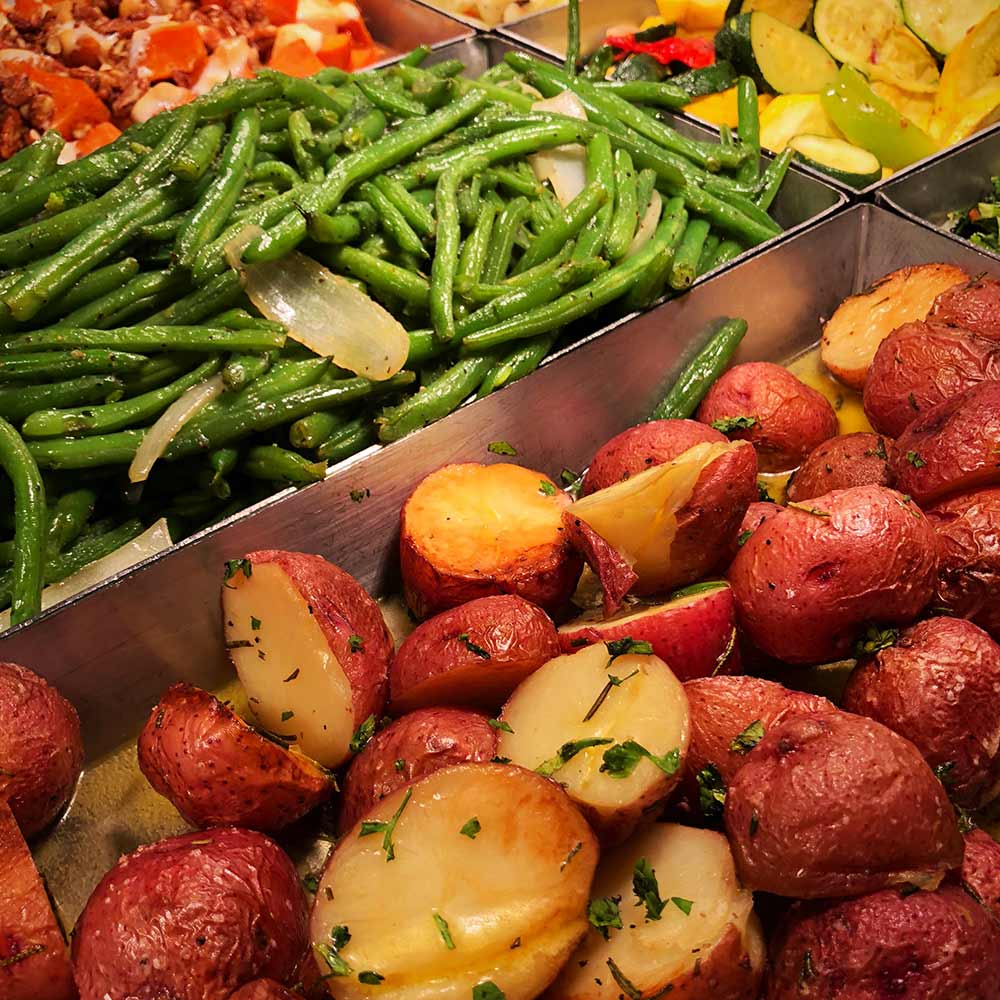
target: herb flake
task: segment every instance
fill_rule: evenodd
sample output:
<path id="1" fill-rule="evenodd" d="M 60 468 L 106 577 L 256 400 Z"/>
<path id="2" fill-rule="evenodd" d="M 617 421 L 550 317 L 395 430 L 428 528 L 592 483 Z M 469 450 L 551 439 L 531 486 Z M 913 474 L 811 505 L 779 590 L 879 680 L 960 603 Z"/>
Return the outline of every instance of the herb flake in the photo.
<path id="1" fill-rule="evenodd" d="M 709 763 L 698 772 L 696 779 L 699 789 L 699 803 L 703 816 L 709 819 L 721 817 L 726 797 L 726 789 L 720 773 L 714 765 Z"/>
<path id="2" fill-rule="evenodd" d="M 633 870 L 632 887 L 637 903 L 644 906 L 646 911 L 646 920 L 660 920 L 664 908 L 666 904 L 660 895 L 658 883 L 654 870 L 646 858 L 640 858 L 635 864 Z"/>
<path id="3" fill-rule="evenodd" d="M 765 730 L 762 721 L 758 719 L 752 722 L 739 734 L 733 740 L 730 745 L 730 751 L 740 755 L 746 755 L 764 738 Z"/>
<path id="4" fill-rule="evenodd" d="M 612 744 L 613 740 L 609 738 L 600 738 L 594 737 L 581 739 L 564 743 L 554 756 L 544 761 L 535 768 L 536 773 L 547 777 L 551 776 L 580 752 L 585 749 L 593 747 Z"/>
<path id="5" fill-rule="evenodd" d="M 623 929 L 623 924 L 619 908 L 620 896 L 592 899 L 588 905 L 587 914 L 589 923 L 608 941 L 611 929 Z"/>
<path id="6" fill-rule="evenodd" d="M 388 821 L 363 821 L 359 833 L 359 838 L 379 832 L 383 832 L 382 848 L 386 855 L 387 863 L 395 859 L 395 846 L 393 840 L 393 835 L 397 824 L 412 795 L 412 788 L 408 788 L 398 809 Z"/>
<path id="7" fill-rule="evenodd" d="M 474 840 L 481 830 L 481 824 L 477 817 L 471 817 L 460 829 L 460 834 Z"/>
<path id="8" fill-rule="evenodd" d="M 454 950 L 456 946 L 447 921 L 439 913 L 432 913 L 433 920 L 445 945 L 448 950 Z"/>
<path id="9" fill-rule="evenodd" d="M 647 759 L 669 777 L 676 773 L 680 764 L 679 748 L 674 748 L 662 756 L 657 756 L 632 739 L 622 743 L 614 745 L 604 752 L 602 764 L 600 770 L 613 778 L 623 779 L 630 776 L 643 758 Z"/>
<path id="10" fill-rule="evenodd" d="M 374 735 L 376 728 L 376 720 L 374 714 L 365 719 L 350 741 L 349 748 L 352 753 L 358 753 L 364 748 Z"/>
<path id="11" fill-rule="evenodd" d="M 503 456 L 517 456 L 517 451 L 509 442 L 502 440 L 498 440 L 489 443 L 486 450 L 490 453 Z"/>

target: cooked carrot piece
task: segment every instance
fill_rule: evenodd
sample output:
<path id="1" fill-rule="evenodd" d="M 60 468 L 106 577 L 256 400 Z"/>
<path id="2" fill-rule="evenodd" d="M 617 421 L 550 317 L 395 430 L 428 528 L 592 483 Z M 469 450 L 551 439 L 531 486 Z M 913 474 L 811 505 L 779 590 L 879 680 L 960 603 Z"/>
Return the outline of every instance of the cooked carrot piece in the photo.
<path id="1" fill-rule="evenodd" d="M 139 64 L 147 71 L 151 82 L 170 79 L 178 72 L 197 74 L 206 63 L 207 51 L 197 25 L 191 22 L 167 24 L 150 29 L 148 41 Z"/>

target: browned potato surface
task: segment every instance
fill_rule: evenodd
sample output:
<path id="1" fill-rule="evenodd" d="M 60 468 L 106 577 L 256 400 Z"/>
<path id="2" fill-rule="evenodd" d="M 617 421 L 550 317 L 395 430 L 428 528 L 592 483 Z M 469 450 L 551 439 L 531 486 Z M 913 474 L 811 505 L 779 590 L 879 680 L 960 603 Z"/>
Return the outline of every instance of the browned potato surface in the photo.
<path id="1" fill-rule="evenodd" d="M 961 880 L 964 886 L 989 909 L 996 919 L 1000 922 L 1000 846 L 985 830 L 973 829 L 965 834 L 965 855 L 961 872 Z"/>
<path id="2" fill-rule="evenodd" d="M 943 787 L 912 744 L 873 720 L 840 712 L 789 717 L 771 728 L 732 778 L 726 794 L 724 819 L 741 879 L 749 888 L 797 898 L 849 896 L 909 882 L 932 883 L 962 862 L 963 844 L 955 815 Z"/>
<path id="3" fill-rule="evenodd" d="M 857 432 L 830 438 L 813 449 L 789 482 L 787 496 L 790 502 L 801 502 L 835 490 L 869 485 L 892 486 L 892 479 L 888 466 L 888 451 L 892 443 L 876 433 Z"/>
<path id="4" fill-rule="evenodd" d="M 955 285 L 940 294 L 934 304 L 930 317 L 934 321 L 961 328 L 992 340 L 1000 340 L 1000 281 L 987 277 L 978 277 L 968 282 Z"/>

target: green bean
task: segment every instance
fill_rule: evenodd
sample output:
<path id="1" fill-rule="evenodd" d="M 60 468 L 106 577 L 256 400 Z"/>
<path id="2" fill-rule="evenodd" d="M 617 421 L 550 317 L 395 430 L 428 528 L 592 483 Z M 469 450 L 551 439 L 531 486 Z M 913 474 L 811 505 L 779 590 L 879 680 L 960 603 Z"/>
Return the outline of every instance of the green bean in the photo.
<path id="1" fill-rule="evenodd" d="M 247 407 L 281 397 L 290 393 L 315 385 L 329 374 L 331 367 L 330 359 L 314 357 L 302 360 L 283 360 L 274 363 L 269 371 L 261 376 L 233 401 L 234 406 Z M 206 407 L 191 424 L 196 427 L 202 416 L 206 417 L 214 411 Z"/>
<path id="2" fill-rule="evenodd" d="M 526 198 L 517 197 L 506 205 L 495 224 L 482 274 L 483 282 L 494 282 L 503 278 L 509 270 L 511 255 L 517 230 L 528 215 L 529 204 Z"/>
<path id="3" fill-rule="evenodd" d="M 371 183 L 396 209 L 415 232 L 425 237 L 434 237 L 436 226 L 433 214 L 428 208 L 415 199 L 411 193 L 400 183 L 387 175 L 379 175 Z"/>
<path id="4" fill-rule="evenodd" d="M 138 236 L 141 240 L 157 243 L 168 242 L 172 243 L 183 226 L 191 216 L 193 210 L 187 210 L 156 223 L 145 225 L 140 229 Z"/>
<path id="5" fill-rule="evenodd" d="M 741 75 L 737 84 L 738 134 L 743 148 L 748 154 L 739 169 L 737 178 L 741 183 L 748 184 L 756 183 L 758 179 L 760 150 L 760 141 L 759 110 L 756 85 L 751 77 Z"/>
<path id="6" fill-rule="evenodd" d="M 292 147 L 291 138 L 287 129 L 276 132 L 262 133 L 257 144 L 257 151 L 280 158 L 291 152 Z"/>
<path id="7" fill-rule="evenodd" d="M 344 129 L 343 144 L 350 152 L 358 152 L 380 139 L 386 131 L 388 123 L 384 112 L 378 108 L 371 108 Z"/>
<path id="8" fill-rule="evenodd" d="M 44 438 L 65 435 L 105 434 L 151 421 L 190 388 L 201 383 L 218 371 L 223 363 L 216 355 L 172 383 L 144 394 L 116 402 L 82 409 L 52 409 L 35 412 L 26 419 L 22 428 L 23 434 L 29 438 Z"/>
<path id="9" fill-rule="evenodd" d="M 461 185 L 457 192 L 457 202 L 460 221 L 462 227 L 470 229 L 474 226 L 478 217 L 478 213 L 482 192 L 482 175 L 474 175 L 468 182 Z"/>
<path id="10" fill-rule="evenodd" d="M 253 447 L 249 450 L 242 466 L 244 473 L 252 478 L 296 484 L 307 484 L 321 481 L 326 475 L 326 462 L 312 462 L 295 452 L 271 444 Z"/>
<path id="11" fill-rule="evenodd" d="M 387 114 L 404 119 L 423 116 L 428 112 L 423 104 L 409 97 L 403 93 L 397 92 L 386 86 L 374 76 L 370 74 L 358 74 L 353 81 L 368 100 L 377 108 Z"/>
<path id="12" fill-rule="evenodd" d="M 10 192 L 13 188 L 26 186 L 24 180 L 29 168 L 33 163 L 38 153 L 34 144 L 29 144 L 18 151 L 0 165 L 0 193 Z"/>
<path id="13" fill-rule="evenodd" d="M 685 209 L 683 199 L 678 196 L 667 201 L 662 210 L 660 226 L 665 228 L 663 246 L 660 254 L 646 270 L 630 291 L 625 302 L 626 308 L 632 310 L 647 308 L 660 298 L 667 284 L 677 247 L 681 240 L 688 224 L 688 214 Z"/>
<path id="14" fill-rule="evenodd" d="M 209 318 L 204 322 L 205 326 L 236 330 L 257 329 L 265 329 L 279 334 L 286 333 L 286 328 L 280 323 L 252 315 L 244 309 L 232 308 Z M 290 346 L 286 340 L 286 347 Z"/>
<path id="15" fill-rule="evenodd" d="M 747 331 L 747 322 L 741 319 L 728 319 L 722 323 L 708 342 L 684 368 L 669 391 L 649 416 L 649 420 L 672 419 L 682 419 L 690 417 L 729 362 Z"/>
<path id="16" fill-rule="evenodd" d="M 259 352 L 281 347 L 285 342 L 285 334 L 266 327 L 233 330 L 196 326 L 149 326 L 101 330 L 66 328 L 58 327 L 32 333 L 21 334 L 0 342 L 0 351 L 15 351 L 26 352 L 45 351 L 67 346 L 75 348 L 98 348 L 160 351 L 173 350 L 206 352 L 224 350 Z"/>
<path id="17" fill-rule="evenodd" d="M 274 361 L 274 351 L 259 355 L 235 354 L 231 356 L 223 368 L 223 382 L 227 389 L 233 392 L 238 392 L 263 375 L 269 370 Z"/>
<path id="18" fill-rule="evenodd" d="M 179 233 L 175 246 L 175 257 L 182 267 L 189 268 L 198 252 L 221 232 L 245 184 L 252 166 L 257 141 L 260 135 L 259 114 L 254 107 L 237 112 L 214 180 L 200 199 L 191 218 Z"/>
<path id="19" fill-rule="evenodd" d="M 331 434 L 317 449 L 317 456 L 333 465 L 355 454 L 376 441 L 376 434 L 373 422 L 369 415 L 363 415 L 346 422 Z"/>
<path id="20" fill-rule="evenodd" d="M 458 268 L 461 237 L 459 214 L 456 198 L 459 185 L 468 177 L 485 168 L 487 162 L 485 158 L 472 156 L 461 165 L 457 165 L 445 172 L 438 183 L 435 212 L 437 223 L 437 236 L 431 272 L 429 305 L 432 325 L 437 337 L 446 342 L 453 340 L 455 335 L 454 304 L 454 278 Z"/>
<path id="21" fill-rule="evenodd" d="M 473 305 L 487 303 L 500 296 L 504 295 L 516 288 L 523 288 L 548 277 L 557 271 L 563 264 L 572 259 L 577 263 L 587 263 L 595 258 L 591 256 L 577 262 L 573 254 L 576 246 L 570 241 L 557 254 L 546 261 L 528 270 L 507 278 L 502 282 L 494 284 L 482 284 L 456 279 L 456 292 Z"/>
<path id="22" fill-rule="evenodd" d="M 761 190 L 755 200 L 758 207 L 766 211 L 771 205 L 783 181 L 794 154 L 792 150 L 786 149 L 771 161 L 764 171 Z"/>
<path id="23" fill-rule="evenodd" d="M 315 139 L 312 127 L 304 109 L 297 109 L 290 114 L 287 129 L 294 161 L 299 174 L 308 181 L 316 181 L 321 180 L 325 172 L 319 159 L 314 155 Z"/>
<path id="24" fill-rule="evenodd" d="M 668 280 L 671 287 L 676 290 L 683 290 L 691 286 L 697 275 L 698 264 L 704 243 L 710 229 L 709 223 L 703 219 L 690 219 L 680 243 L 676 251 Z"/>
<path id="25" fill-rule="evenodd" d="M 340 246 L 328 252 L 319 251 L 318 255 L 322 261 L 333 267 L 338 273 L 345 272 L 358 278 L 376 291 L 400 298 L 409 305 L 426 310 L 430 300 L 430 285 L 424 277 L 351 246 Z"/>
<path id="26" fill-rule="evenodd" d="M 28 449 L 40 467 L 52 469 L 81 469 L 112 465 L 130 464 L 145 432 L 141 430 L 128 430 L 100 436 L 81 438 L 59 438 L 36 440 L 27 443 Z"/>
<path id="27" fill-rule="evenodd" d="M 401 249 L 425 258 L 428 254 L 420 239 L 401 212 L 385 194 L 374 183 L 366 182 L 359 186 L 360 196 L 375 208 L 379 215 L 383 229 L 396 243 Z"/>
<path id="28" fill-rule="evenodd" d="M 302 182 L 302 178 L 295 169 L 288 164 L 281 161 L 274 160 L 255 164 L 252 168 L 249 176 L 251 181 L 268 181 L 285 190 Z"/>
<path id="29" fill-rule="evenodd" d="M 713 269 L 719 267 L 740 255 L 743 251 L 743 247 L 735 240 L 728 239 L 720 242 L 715 253 L 711 266 Z"/>
<path id="30" fill-rule="evenodd" d="M 66 493 L 58 498 L 49 517 L 46 535 L 46 554 L 51 557 L 55 555 L 78 537 L 93 513 L 98 495 L 91 489 L 83 488 Z"/>
<path id="31" fill-rule="evenodd" d="M 22 167 L 22 173 L 17 185 L 26 187 L 52 173 L 56 168 L 59 155 L 65 144 L 63 139 L 58 131 L 52 130 L 46 132 L 33 145 L 33 158 Z"/>
<path id="32" fill-rule="evenodd" d="M 138 275 L 119 287 L 69 313 L 56 324 L 56 328 L 101 328 L 111 325 L 123 310 L 146 298 L 163 293 L 172 293 L 182 284 L 183 276 L 174 270 L 148 272 Z"/>
<path id="33" fill-rule="evenodd" d="M 341 116 L 349 112 L 353 104 L 353 99 L 338 91 L 307 78 L 295 78 L 270 69 L 262 69 L 257 72 L 257 78 L 278 83 L 281 94 L 294 105 L 330 110 Z"/>
<path id="34" fill-rule="evenodd" d="M 208 455 L 208 462 L 210 474 L 202 485 L 218 499 L 227 500 L 232 494 L 231 488 L 225 477 L 229 475 L 235 468 L 239 457 L 239 451 L 235 448 L 224 447 L 215 450 Z"/>
<path id="35" fill-rule="evenodd" d="M 432 51 L 430 47 L 426 45 L 421 45 L 416 47 L 400 60 L 400 65 L 415 67 L 419 67 L 425 61 Z"/>
<path id="36" fill-rule="evenodd" d="M 442 60 L 429 67 L 429 72 L 437 76 L 450 78 L 461 74 L 465 69 L 464 63 L 460 60 L 456 58 Z"/>
<path id="37" fill-rule="evenodd" d="M 376 421 L 380 442 L 396 441 L 410 432 L 445 416 L 456 408 L 473 393 L 489 372 L 496 360 L 495 354 L 485 354 L 480 356 L 461 359 L 435 380 L 407 398 L 397 406 L 388 408 L 381 413 Z"/>
<path id="38" fill-rule="evenodd" d="M 302 450 L 315 449 L 328 439 L 344 422 L 343 417 L 338 413 L 326 411 L 322 411 L 308 415 L 298 420 L 289 427 L 289 440 L 294 448 Z"/>
<path id="39" fill-rule="evenodd" d="M 219 311 L 233 306 L 243 298 L 243 290 L 238 273 L 228 269 L 222 273 L 211 278 L 205 285 L 145 320 L 143 325 L 191 325 L 199 322 Z"/>
<path id="40" fill-rule="evenodd" d="M 67 407 L 107 401 L 109 397 L 122 394 L 123 383 L 114 375 L 86 375 L 78 378 L 64 381 L 7 388 L 0 388 L 0 416 L 12 421 L 20 421 L 37 410 L 53 407 Z"/>
<path id="41" fill-rule="evenodd" d="M 124 284 L 138 272 L 140 262 L 134 257 L 129 257 L 93 271 L 83 277 L 60 298 L 39 312 L 34 319 L 34 323 L 44 326 L 77 309 L 103 296 Z"/>
<path id="42" fill-rule="evenodd" d="M 156 357 L 148 359 L 136 370 L 122 379 L 126 396 L 139 395 L 179 377 L 189 370 L 192 364 L 191 354 L 163 354 Z M 62 405 L 74 405 L 70 402 Z"/>
<path id="43" fill-rule="evenodd" d="M 686 204 L 690 210 L 706 217 L 711 223 L 750 245 L 756 245 L 774 237 L 781 232 L 780 227 L 768 218 L 770 225 L 766 225 L 759 219 L 749 217 L 742 209 L 731 204 L 703 189 L 685 188 L 682 193 Z"/>
<path id="44" fill-rule="evenodd" d="M 631 158 L 627 151 L 619 149 L 614 152 L 615 178 L 615 205 L 614 212 L 605 243 L 605 248 L 610 259 L 614 262 L 621 260 L 627 252 L 634 237 L 639 222 L 637 179 Z"/>
<path id="45" fill-rule="evenodd" d="M 354 242 L 362 236 L 362 227 L 357 217 L 347 214 L 339 214 L 315 213 L 308 219 L 308 232 L 310 237 L 317 242 L 327 244 L 342 244 Z"/>
<path id="46" fill-rule="evenodd" d="M 477 393 L 477 398 L 481 398 L 529 374 L 536 369 L 548 354 L 559 335 L 558 331 L 552 331 L 517 346 L 505 357 L 494 365 L 481 384 Z"/>
<path id="47" fill-rule="evenodd" d="M 606 202 L 591 220 L 586 228 L 580 235 L 573 252 L 572 260 L 585 260 L 601 252 L 614 216 L 615 184 L 614 160 L 610 137 L 605 133 L 598 133 L 587 145 L 587 185 L 594 185 L 605 191 L 607 198 Z"/>
<path id="48" fill-rule="evenodd" d="M 639 219 L 643 217 L 649 205 L 656 183 L 656 172 L 648 168 L 640 171 L 637 177 L 636 186 L 637 215 Z"/>
<path id="49" fill-rule="evenodd" d="M 9 422 L 0 417 L 0 465 L 12 483 L 14 495 L 15 545 L 13 569 L 7 574 L 11 604 L 11 624 L 16 625 L 41 611 L 41 592 L 43 584 L 47 515 L 44 485 L 37 464 L 17 431 Z"/>
<path id="50" fill-rule="evenodd" d="M 517 110 L 526 111 L 530 110 L 536 98 L 519 92 L 502 85 L 497 85 L 482 79 L 476 80 L 456 79 L 455 84 L 463 95 L 480 91 L 490 100 L 496 104 L 507 104 Z"/>
<path id="51" fill-rule="evenodd" d="M 622 81 L 606 80 L 602 79 L 594 81 L 602 92 L 612 93 L 630 102 L 664 107 L 674 111 L 680 110 L 691 101 L 690 95 L 684 90 L 667 81 Z"/>
<path id="52" fill-rule="evenodd" d="M 482 202 L 476 223 L 471 233 L 464 242 L 461 252 L 455 280 L 456 288 L 463 280 L 473 284 L 478 281 L 485 263 L 498 208 L 497 203 L 489 197 Z"/>
<path id="53" fill-rule="evenodd" d="M 42 353 L 20 354 L 8 354 L 0 359 L 0 381 L 25 381 L 69 379 L 80 375 L 135 371 L 147 361 L 146 356 L 107 350 L 68 350 Z"/>
<path id="54" fill-rule="evenodd" d="M 696 270 L 697 276 L 701 276 L 711 270 L 713 266 L 716 253 L 721 241 L 720 237 L 714 233 L 709 233 L 704 241 L 698 261 Z"/>
<path id="55" fill-rule="evenodd" d="M 569 0 L 568 7 L 567 45 L 564 66 L 566 73 L 576 75 L 578 62 L 580 57 L 580 19 L 579 0 Z"/>
<path id="56" fill-rule="evenodd" d="M 388 240 L 380 233 L 374 233 L 361 244 L 360 249 L 364 252 L 369 254 L 382 260 L 388 260 L 391 255 L 391 249 Z"/>
<path id="57" fill-rule="evenodd" d="M 199 180 L 207 171 L 215 159 L 225 135 L 225 126 L 220 123 L 211 123 L 198 129 L 188 145 L 174 159 L 171 166 L 172 173 L 186 181 L 191 182 Z"/>
<path id="58" fill-rule="evenodd" d="M 589 183 L 573 200 L 538 236 L 514 269 L 515 276 L 549 259 L 557 253 L 587 225 L 607 200 L 607 193 L 599 184 Z"/>

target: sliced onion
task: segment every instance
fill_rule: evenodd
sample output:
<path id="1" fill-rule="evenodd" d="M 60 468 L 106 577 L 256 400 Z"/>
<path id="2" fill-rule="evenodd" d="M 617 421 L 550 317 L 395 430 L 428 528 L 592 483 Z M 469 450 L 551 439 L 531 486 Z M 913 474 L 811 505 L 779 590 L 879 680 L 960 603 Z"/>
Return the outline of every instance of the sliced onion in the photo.
<path id="1" fill-rule="evenodd" d="M 220 396 L 224 389 L 222 375 L 216 375 L 190 388 L 171 404 L 150 428 L 138 448 L 128 471 L 129 479 L 132 483 L 142 482 L 146 480 L 153 465 L 163 454 L 175 436 L 205 405 Z"/>
<path id="2" fill-rule="evenodd" d="M 654 190 L 648 206 L 631 243 L 626 253 L 626 258 L 630 257 L 639 252 L 652 238 L 659 223 L 662 212 L 662 199 L 659 193 Z"/>
<path id="3" fill-rule="evenodd" d="M 569 144 L 540 152 L 528 158 L 538 180 L 550 183 L 557 199 L 565 208 L 586 186 L 586 152 L 583 146 L 576 144 Z M 579 120 L 587 120 L 586 110 L 578 97 L 570 91 L 564 91 L 555 97 L 535 102 L 532 110 L 554 113 Z"/>
<path id="4" fill-rule="evenodd" d="M 91 563 L 65 579 L 43 589 L 41 596 L 41 606 L 43 610 L 70 598 L 96 585 L 169 548 L 172 544 L 166 520 L 161 518 L 140 535 L 106 556 Z M 10 627 L 10 611 L 5 611 L 0 616 L 0 633 Z"/>
<path id="5" fill-rule="evenodd" d="M 293 252 L 278 260 L 245 266 L 241 262 L 242 250 L 261 232 L 260 228 L 247 226 L 228 243 L 225 250 L 230 266 L 240 270 L 248 297 L 266 318 L 282 323 L 287 328 L 289 337 L 321 356 L 332 358 L 335 364 L 372 380 L 385 380 L 397 373 L 404 365 L 409 351 L 409 337 L 404 327 L 388 312 L 352 284 L 305 255 Z"/>

